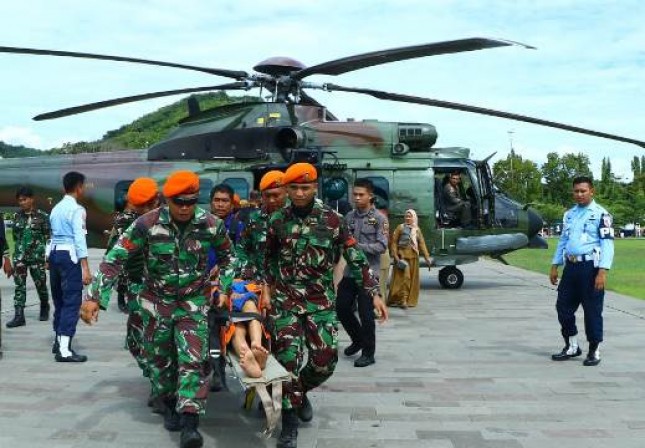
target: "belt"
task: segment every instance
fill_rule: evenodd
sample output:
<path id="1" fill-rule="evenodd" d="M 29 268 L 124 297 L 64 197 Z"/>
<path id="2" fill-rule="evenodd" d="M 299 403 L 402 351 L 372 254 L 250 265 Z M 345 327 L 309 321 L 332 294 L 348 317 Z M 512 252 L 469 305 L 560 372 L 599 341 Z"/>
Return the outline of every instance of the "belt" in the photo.
<path id="1" fill-rule="evenodd" d="M 590 255 L 566 255 L 566 260 L 570 263 L 576 263 L 589 261 L 593 261 L 594 259 L 592 254 L 588 254 Z"/>
<path id="2" fill-rule="evenodd" d="M 69 244 L 52 244 L 51 247 L 51 251 L 67 251 L 71 253 L 71 252 L 75 251 L 75 249 L 73 245 Z"/>

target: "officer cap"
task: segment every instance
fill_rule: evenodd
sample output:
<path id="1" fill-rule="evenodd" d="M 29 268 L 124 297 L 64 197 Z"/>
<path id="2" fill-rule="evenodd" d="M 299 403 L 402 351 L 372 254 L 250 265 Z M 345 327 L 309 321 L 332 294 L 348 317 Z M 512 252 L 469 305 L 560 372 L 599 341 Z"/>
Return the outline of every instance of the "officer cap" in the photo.
<path id="1" fill-rule="evenodd" d="M 163 188 L 163 194 L 167 197 L 172 197 L 184 194 L 194 194 L 199 192 L 199 178 L 195 173 L 185 170 L 179 170 L 181 171 L 176 171 L 169 176 Z"/>
<path id="2" fill-rule="evenodd" d="M 283 183 L 284 173 L 278 170 L 273 170 L 266 173 L 262 178 L 260 182 L 259 187 L 260 191 L 264 191 L 270 189 L 282 187 Z"/>
<path id="3" fill-rule="evenodd" d="M 127 199 L 130 204 L 137 206 L 142 205 L 147 203 L 156 197 L 158 193 L 158 185 L 154 179 L 146 177 L 141 177 L 134 180 L 134 181 L 130 186 L 127 193 Z"/>
<path id="4" fill-rule="evenodd" d="M 317 177 L 317 173 L 316 168 L 312 165 L 308 163 L 304 163 L 296 163 L 290 166 L 285 172 L 283 179 L 283 184 L 298 183 L 311 183 L 316 181 Z"/>

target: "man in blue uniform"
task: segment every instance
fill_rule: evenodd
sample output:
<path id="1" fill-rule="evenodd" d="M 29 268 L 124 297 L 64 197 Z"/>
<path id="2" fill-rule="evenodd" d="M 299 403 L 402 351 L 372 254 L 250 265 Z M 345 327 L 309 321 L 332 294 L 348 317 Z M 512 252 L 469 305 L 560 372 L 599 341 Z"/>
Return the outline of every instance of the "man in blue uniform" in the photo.
<path id="1" fill-rule="evenodd" d="M 606 273 L 611 267 L 614 254 L 614 233 L 612 216 L 601 206 L 593 200 L 594 190 L 592 178 L 584 176 L 573 179 L 573 197 L 577 205 L 564 213 L 562 234 L 555 252 L 550 273 L 550 280 L 553 285 L 558 284 L 558 265 L 564 265 L 562 280 L 559 285 L 556 307 L 565 345 L 561 352 L 552 355 L 553 360 L 560 361 L 579 356 L 582 352 L 576 339 L 577 329 L 575 322 L 575 312 L 581 304 L 584 311 L 585 332 L 589 345 L 588 355 L 582 364 L 586 366 L 594 366 L 600 363 L 599 345 L 603 339 L 603 321 L 602 314 L 606 281 Z"/>
<path id="2" fill-rule="evenodd" d="M 86 210 L 76 201 L 82 197 L 84 192 L 85 178 L 83 174 L 74 171 L 66 173 L 63 179 L 63 183 L 66 195 L 52 210 L 50 217 L 52 237 L 48 256 L 51 292 L 55 309 L 53 327 L 56 337 L 53 350 L 57 362 L 85 362 L 88 358 L 71 350 L 71 343 L 76 331 L 82 299 L 83 286 L 91 283 L 91 276 L 87 259 L 88 255 L 86 240 Z"/>
<path id="3" fill-rule="evenodd" d="M 375 363 L 375 320 L 373 300 L 365 291 L 358 287 L 349 268 L 345 268 L 343 279 L 339 283 L 337 292 L 336 309 L 338 317 L 351 339 L 351 343 L 344 351 L 345 356 L 352 356 L 362 350 L 361 356 L 354 362 L 354 367 L 365 367 Z M 380 271 L 380 256 L 388 249 L 388 226 L 386 217 L 378 212 L 372 203 L 374 187 L 371 181 L 365 178 L 359 178 L 354 182 L 352 194 L 356 208 L 348 213 L 344 218 L 349 231 L 357 241 L 357 247 L 364 252 L 372 270 L 376 277 Z M 360 320 L 355 316 L 354 309 L 358 310 Z"/>

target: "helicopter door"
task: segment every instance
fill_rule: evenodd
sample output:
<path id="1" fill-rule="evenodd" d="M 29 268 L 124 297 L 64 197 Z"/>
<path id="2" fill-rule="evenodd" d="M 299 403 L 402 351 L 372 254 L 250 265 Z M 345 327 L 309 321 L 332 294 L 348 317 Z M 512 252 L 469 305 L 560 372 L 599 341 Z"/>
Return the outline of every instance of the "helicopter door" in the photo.
<path id="1" fill-rule="evenodd" d="M 492 227 L 495 219 L 495 199 L 491 171 L 487 161 L 476 162 L 477 175 L 481 193 L 480 198 L 479 211 L 480 209 L 479 217 L 480 223 L 485 227 Z"/>

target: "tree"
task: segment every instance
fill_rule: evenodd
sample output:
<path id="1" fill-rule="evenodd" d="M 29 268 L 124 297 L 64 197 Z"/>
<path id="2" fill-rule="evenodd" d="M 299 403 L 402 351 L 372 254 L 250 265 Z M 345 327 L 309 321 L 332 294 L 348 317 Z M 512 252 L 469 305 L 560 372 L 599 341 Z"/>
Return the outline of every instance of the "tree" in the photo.
<path id="1" fill-rule="evenodd" d="M 578 176 L 587 176 L 592 177 L 590 166 L 590 162 L 588 156 L 582 153 L 575 154 L 569 153 L 559 156 L 556 152 L 547 154 L 547 161 L 542 166 L 542 176 L 545 182 L 544 195 L 546 202 L 556 203 L 566 207 L 571 204 L 571 194 L 572 180 Z"/>
<path id="2" fill-rule="evenodd" d="M 534 202 L 539 200 L 541 196 L 541 174 L 536 163 L 530 160 L 524 160 L 521 155 L 516 154 L 512 149 L 506 159 L 497 161 L 493 166 L 493 172 L 495 183 L 504 193 L 518 201 L 523 203 Z"/>

